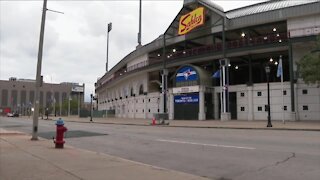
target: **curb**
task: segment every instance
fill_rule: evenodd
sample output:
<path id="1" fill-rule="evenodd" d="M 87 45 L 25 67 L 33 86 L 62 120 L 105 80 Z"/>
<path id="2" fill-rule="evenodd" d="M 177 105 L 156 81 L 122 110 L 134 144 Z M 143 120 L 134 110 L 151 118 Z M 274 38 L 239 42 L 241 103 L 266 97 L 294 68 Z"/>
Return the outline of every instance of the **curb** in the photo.
<path id="1" fill-rule="evenodd" d="M 71 120 L 63 120 L 67 122 L 87 123 L 106 124 L 119 125 L 123 125 L 140 126 L 144 126 L 163 127 L 170 127 L 189 128 L 193 128 L 212 129 L 231 129 L 256 130 L 279 130 L 298 131 L 320 131 L 320 129 L 309 129 L 301 128 L 303 129 L 295 128 L 276 128 L 272 127 L 270 128 L 264 127 L 260 128 L 250 127 L 232 127 L 214 126 L 193 126 L 175 125 L 160 125 L 142 124 L 123 123 L 104 122 L 98 122 L 92 121 L 86 122 Z M 56 120 L 51 120 L 54 121 Z"/>

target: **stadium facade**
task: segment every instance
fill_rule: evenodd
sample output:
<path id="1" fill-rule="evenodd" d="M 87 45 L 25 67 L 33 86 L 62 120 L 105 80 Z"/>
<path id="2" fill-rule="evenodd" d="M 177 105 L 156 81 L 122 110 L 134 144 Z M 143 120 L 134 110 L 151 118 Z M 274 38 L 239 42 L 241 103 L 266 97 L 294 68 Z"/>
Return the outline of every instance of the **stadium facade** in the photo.
<path id="1" fill-rule="evenodd" d="M 182 8 L 165 32 L 152 42 L 136 49 L 125 57 L 109 71 L 96 81 L 95 87 L 98 109 L 115 113 L 115 117 L 151 119 L 156 113 L 167 113 L 170 120 L 202 120 L 217 119 L 264 120 L 268 118 L 268 107 L 270 107 L 271 119 L 276 120 L 319 120 L 320 114 L 320 88 L 316 85 L 306 85 L 299 76 L 296 63 L 305 55 L 315 48 L 316 37 L 320 32 L 320 0 L 297 1 L 285 0 L 269 1 L 225 12 L 221 7 L 211 1 L 203 0 L 185 0 Z M 270 96 L 270 106 L 268 106 L 268 83 Z M 266 74 L 266 66 L 270 67 L 270 73 Z M 281 70 L 279 66 L 280 58 L 282 63 Z M 278 70 L 283 71 L 280 77 Z"/>

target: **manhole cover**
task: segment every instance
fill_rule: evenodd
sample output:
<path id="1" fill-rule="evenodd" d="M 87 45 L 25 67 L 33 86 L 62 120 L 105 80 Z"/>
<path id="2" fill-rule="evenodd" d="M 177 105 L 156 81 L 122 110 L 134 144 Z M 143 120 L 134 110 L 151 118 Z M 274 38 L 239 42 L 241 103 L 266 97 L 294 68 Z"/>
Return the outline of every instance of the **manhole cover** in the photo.
<path id="1" fill-rule="evenodd" d="M 67 131 L 65 134 L 65 138 L 78 138 L 83 137 L 100 136 L 104 136 L 109 134 L 105 134 L 93 132 L 85 131 L 76 130 L 74 131 Z M 51 138 L 55 137 L 55 132 L 42 132 L 38 133 L 39 136 L 47 139 L 53 139 Z"/>

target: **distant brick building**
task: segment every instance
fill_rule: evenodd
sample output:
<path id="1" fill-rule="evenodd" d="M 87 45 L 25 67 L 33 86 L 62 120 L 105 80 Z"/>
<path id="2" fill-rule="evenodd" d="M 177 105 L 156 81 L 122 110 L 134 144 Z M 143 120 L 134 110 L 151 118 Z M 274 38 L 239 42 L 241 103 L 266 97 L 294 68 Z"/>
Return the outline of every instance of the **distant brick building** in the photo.
<path id="1" fill-rule="evenodd" d="M 23 79 L 11 78 L 8 80 L 0 80 L 0 107 L 2 110 L 10 108 L 11 110 L 23 115 L 29 114 L 34 106 L 35 92 L 35 80 Z M 47 83 L 43 82 L 42 87 L 40 87 L 40 113 L 44 114 L 46 108 L 48 108 L 51 114 L 62 115 L 66 115 L 67 113 L 64 109 L 63 111 L 62 103 L 69 100 L 77 100 L 81 108 L 84 102 L 84 84 L 81 85 L 77 83 L 66 83 L 66 82 L 58 84 Z M 72 114 L 77 114 L 77 112 L 73 112 Z"/>

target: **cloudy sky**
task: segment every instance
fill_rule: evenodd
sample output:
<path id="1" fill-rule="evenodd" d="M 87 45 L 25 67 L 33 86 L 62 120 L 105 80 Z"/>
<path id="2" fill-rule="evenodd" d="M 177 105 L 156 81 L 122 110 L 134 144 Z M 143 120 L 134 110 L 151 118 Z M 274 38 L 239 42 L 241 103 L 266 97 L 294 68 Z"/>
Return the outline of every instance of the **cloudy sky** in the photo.
<path id="1" fill-rule="evenodd" d="M 42 73 L 45 82 L 51 83 L 69 82 L 86 83 L 86 101 L 89 101 L 89 94 L 94 92 L 94 84 L 99 76 L 100 78 L 105 72 L 106 53 L 107 41 L 107 24 L 112 21 L 112 30 L 109 35 L 109 70 L 130 52 L 134 50 L 137 44 L 137 39 L 139 16 L 139 1 L 135 0 L 75 1 L 54 1 L 48 0 L 47 8 L 51 10 L 61 11 L 65 13 L 62 14 L 47 11 L 42 68 Z M 35 79 L 41 19 L 43 1 L 6 1 L 0 0 L 0 80 L 7 80 L 11 77 L 30 79 Z M 142 44 L 147 44 L 164 32 L 182 7 L 184 0 L 142 0 Z M 251 4 L 259 2 L 254 0 L 248 1 L 227 1 L 217 0 L 216 3 L 224 8 L 225 11 Z"/>

